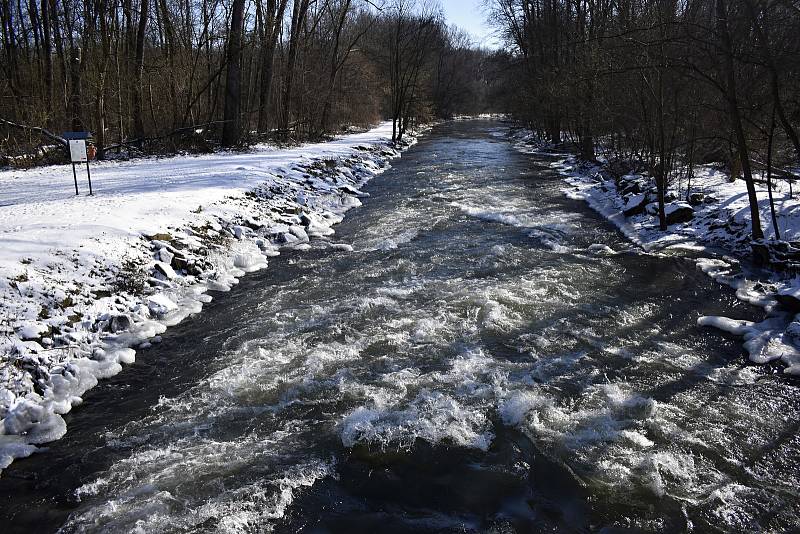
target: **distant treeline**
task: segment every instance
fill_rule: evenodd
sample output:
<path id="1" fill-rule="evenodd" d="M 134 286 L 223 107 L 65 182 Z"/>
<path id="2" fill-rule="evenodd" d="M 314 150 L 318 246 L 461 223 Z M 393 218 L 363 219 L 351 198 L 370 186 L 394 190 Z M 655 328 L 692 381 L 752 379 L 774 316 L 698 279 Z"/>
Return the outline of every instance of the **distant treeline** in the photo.
<path id="1" fill-rule="evenodd" d="M 313 138 L 351 126 L 367 126 L 382 118 L 393 118 L 397 140 L 414 121 L 484 111 L 489 84 L 484 75 L 488 52 L 474 48 L 462 31 L 447 26 L 436 6 L 407 0 L 0 0 L 0 73 L 0 155 L 30 154 L 39 144 L 54 144 L 64 130 L 93 131 L 100 158 L 111 152 L 165 152 L 182 149 L 206 150 L 218 143 L 230 147 L 266 138 L 299 139 Z"/>
<path id="2" fill-rule="evenodd" d="M 679 177 L 690 180 L 694 164 L 725 161 L 734 179 L 742 175 L 747 182 L 751 206 L 753 239 L 763 237 L 755 199 L 754 176 L 789 178 L 787 171 L 800 165 L 800 146 L 797 130 L 800 125 L 800 3 L 786 0 L 491 0 L 494 19 L 510 50 L 505 58 L 507 79 L 517 81 L 516 89 L 505 94 L 509 108 L 549 141 L 560 142 L 565 135 L 575 142 L 584 158 L 593 159 L 598 148 L 611 159 L 631 164 L 650 173 L 658 188 L 662 229 L 665 225 L 663 196 L 668 184 Z"/>

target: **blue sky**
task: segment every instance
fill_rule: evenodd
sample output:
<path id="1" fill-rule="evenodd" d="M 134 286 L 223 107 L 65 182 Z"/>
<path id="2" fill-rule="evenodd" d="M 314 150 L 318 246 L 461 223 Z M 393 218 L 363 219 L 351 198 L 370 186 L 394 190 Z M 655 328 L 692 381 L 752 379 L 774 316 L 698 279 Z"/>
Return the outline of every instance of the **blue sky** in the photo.
<path id="1" fill-rule="evenodd" d="M 484 0 L 439 0 L 444 10 L 445 15 L 449 23 L 454 24 L 458 26 L 472 34 L 476 42 L 485 46 L 493 47 L 497 47 L 496 40 L 491 37 L 492 31 L 486 21 Z"/>

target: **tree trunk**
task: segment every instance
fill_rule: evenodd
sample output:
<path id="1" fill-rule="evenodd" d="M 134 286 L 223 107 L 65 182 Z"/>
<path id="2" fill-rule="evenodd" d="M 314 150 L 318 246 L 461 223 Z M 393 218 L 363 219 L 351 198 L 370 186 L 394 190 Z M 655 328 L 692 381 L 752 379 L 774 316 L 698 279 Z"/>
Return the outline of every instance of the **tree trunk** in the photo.
<path id="1" fill-rule="evenodd" d="M 800 160 L 800 140 L 795 130 L 787 118 L 780 96 L 780 84 L 778 70 L 776 66 L 769 46 L 769 42 L 765 33 L 766 23 L 763 28 L 760 22 L 754 6 L 752 0 L 748 0 L 746 4 L 751 18 L 751 22 L 755 31 L 761 49 L 763 62 L 768 70 L 774 106 L 773 114 L 777 113 L 778 118 L 782 126 L 795 150 L 796 157 Z"/>
<path id="2" fill-rule="evenodd" d="M 731 37 L 729 30 L 726 0 L 716 0 L 717 28 L 722 41 L 723 56 L 722 61 L 722 66 L 725 77 L 725 94 L 731 123 L 735 134 L 737 146 L 748 194 L 752 228 L 751 235 L 753 240 L 763 239 L 763 232 L 761 227 L 757 196 L 753 180 L 748 148 L 738 104 L 733 48 Z"/>
<path id="3" fill-rule="evenodd" d="M 227 65 L 224 106 L 224 122 L 221 142 L 223 146 L 230 147 L 238 145 L 240 141 L 241 68 L 242 42 L 244 7 L 244 0 L 234 0 L 232 7 L 231 23 L 227 47 Z"/>
<path id="4" fill-rule="evenodd" d="M 269 0 L 267 10 L 268 11 L 264 26 L 264 38 L 262 42 L 262 54 L 261 75 L 259 99 L 258 131 L 265 132 L 268 128 L 268 117 L 267 113 L 271 94 L 274 69 L 274 57 L 277 46 L 277 42 L 280 35 L 285 11 L 289 0 Z"/>
<path id="5" fill-rule="evenodd" d="M 287 59 L 286 71 L 284 80 L 282 128 L 287 131 L 291 120 L 291 106 L 293 79 L 296 62 L 300 29 L 304 24 L 306 12 L 309 4 L 309 0 L 294 0 L 292 18 L 291 29 Z"/>
<path id="6" fill-rule="evenodd" d="M 328 128 L 328 120 L 332 104 L 332 100 L 337 77 L 340 66 L 338 58 L 342 31 L 350 8 L 351 0 L 345 0 L 341 8 L 341 13 L 335 30 L 334 45 L 331 54 L 331 61 L 327 93 L 324 102 L 322 115 L 320 123 L 320 129 L 323 134 Z"/>
<path id="7" fill-rule="evenodd" d="M 776 240 L 780 240 L 781 238 L 779 227 L 777 222 L 777 218 L 772 189 L 772 155 L 774 134 L 776 123 L 775 119 L 776 111 L 774 104 L 768 138 L 766 170 L 766 177 L 771 215 L 773 228 Z"/>
<path id="8" fill-rule="evenodd" d="M 52 54 L 50 26 L 49 0 L 41 0 L 41 15 L 43 32 L 44 36 L 43 43 L 44 65 L 45 106 L 48 116 L 47 118 L 48 122 L 53 120 L 52 113 L 53 107 L 53 85 L 54 79 L 53 75 Z"/>
<path id="9" fill-rule="evenodd" d="M 136 35 L 133 92 L 133 133 L 135 138 L 140 141 L 137 143 L 141 146 L 141 141 L 145 135 L 145 131 L 143 119 L 144 114 L 142 92 L 142 84 L 144 61 L 144 48 L 146 31 L 149 14 L 149 0 L 141 0 L 140 13 Z"/>
<path id="10" fill-rule="evenodd" d="M 73 48 L 70 60 L 70 89 L 69 106 L 71 118 L 71 127 L 73 131 L 83 131 L 82 112 L 82 61 L 80 48 Z"/>

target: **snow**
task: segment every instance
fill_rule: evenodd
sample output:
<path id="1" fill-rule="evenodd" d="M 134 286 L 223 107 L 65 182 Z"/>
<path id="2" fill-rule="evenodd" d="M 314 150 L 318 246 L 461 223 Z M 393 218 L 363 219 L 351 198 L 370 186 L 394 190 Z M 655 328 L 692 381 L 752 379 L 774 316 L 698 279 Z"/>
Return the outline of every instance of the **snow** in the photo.
<path id="1" fill-rule="evenodd" d="M 715 328 L 743 338 L 744 347 L 753 363 L 760 364 L 780 360 L 784 365 L 783 373 L 800 376 L 800 315 L 794 316 L 794 312 L 800 311 L 800 278 L 788 272 L 753 272 L 735 258 L 751 258 L 750 211 L 746 185 L 743 179 L 731 181 L 729 175 L 715 165 L 699 165 L 694 168 L 690 187 L 684 178 L 670 185 L 665 212 L 668 216 L 680 210 L 693 210 L 692 220 L 669 225 L 668 231 L 659 231 L 653 181 L 644 174 L 628 173 L 616 180 L 607 171 L 603 157 L 595 164 L 587 164 L 568 154 L 555 154 L 537 142 L 532 134 L 521 132 L 513 136 L 518 150 L 527 153 L 545 152 L 558 157 L 550 166 L 562 175 L 567 186 L 562 190 L 566 197 L 583 201 L 615 225 L 625 236 L 648 252 L 657 253 L 664 250 L 709 253 L 720 251 L 731 256 L 696 259 L 697 267 L 720 283 L 733 287 L 739 300 L 765 309 L 766 319 L 758 323 L 723 317 L 700 317 L 697 325 Z M 795 247 L 800 239 L 800 199 L 793 196 L 787 183 L 779 180 L 773 187 L 777 224 L 782 241 L 778 244 L 788 251 L 789 260 L 800 266 L 800 247 Z M 762 181 L 755 184 L 765 242 L 776 244 L 766 184 Z M 641 203 L 645 198 L 649 200 L 644 213 L 625 216 L 624 211 Z M 691 203 L 678 200 L 687 197 L 687 189 L 696 196 Z"/>
<path id="2" fill-rule="evenodd" d="M 169 312 L 177 309 L 178 305 L 163 294 L 158 294 L 147 297 L 147 303 L 151 313 L 158 316 L 162 316 Z"/>
<path id="3" fill-rule="evenodd" d="M 668 216 L 682 209 L 692 209 L 691 205 L 685 202 L 673 202 L 665 205 L 665 215 Z"/>
<path id="4" fill-rule="evenodd" d="M 312 239 L 328 239 L 349 208 L 360 206 L 365 182 L 384 171 L 403 147 L 391 146 L 391 123 L 384 123 L 369 131 L 345 136 L 332 141 L 281 149 L 262 144 L 246 152 L 220 152 L 206 155 L 143 159 L 125 162 L 99 162 L 92 165 L 93 196 L 88 196 L 80 180 L 81 195 L 75 196 L 70 165 L 0 172 L 0 468 L 36 451 L 36 445 L 57 439 L 67 431 L 62 415 L 82 402 L 81 396 L 101 379 L 114 375 L 136 358 L 133 347 L 144 348 L 160 341 L 161 333 L 212 300 L 207 291 L 228 290 L 246 273 L 268 267 L 268 258 L 278 255 L 281 248 L 308 249 Z M 353 251 L 349 244 L 328 244 L 332 253 Z"/>
<path id="5" fill-rule="evenodd" d="M 641 204 L 645 199 L 647 195 L 639 193 L 641 194 L 636 194 L 629 197 L 625 199 L 625 203 L 626 207 L 637 206 Z"/>
<path id="6" fill-rule="evenodd" d="M 753 323 L 749 321 L 729 319 L 725 317 L 709 316 L 700 316 L 697 322 L 699 326 L 710 326 L 730 333 L 734 335 L 742 336 L 751 331 L 753 326 Z"/>

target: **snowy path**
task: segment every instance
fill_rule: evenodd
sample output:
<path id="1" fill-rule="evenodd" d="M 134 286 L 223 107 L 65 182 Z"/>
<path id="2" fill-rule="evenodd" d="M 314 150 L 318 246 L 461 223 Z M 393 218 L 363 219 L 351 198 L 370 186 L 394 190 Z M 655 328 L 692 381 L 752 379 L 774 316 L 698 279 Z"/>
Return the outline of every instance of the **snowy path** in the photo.
<path id="1" fill-rule="evenodd" d="M 199 156 L 182 156 L 159 159 L 147 159 L 125 162 L 102 162 L 92 164 L 92 177 L 95 196 L 88 198 L 85 169 L 78 167 L 80 196 L 75 197 L 72 171 L 70 165 L 41 168 L 24 171 L 5 171 L 0 173 L 0 275 L 21 271 L 19 262 L 24 258 L 42 258 L 51 254 L 53 248 L 64 249 L 75 248 L 95 237 L 136 236 L 145 233 L 153 233 L 192 217 L 192 210 L 250 190 L 274 174 L 288 169 L 291 164 L 302 163 L 313 159 L 342 157 L 353 154 L 355 147 L 385 143 L 391 138 L 391 123 L 386 123 L 366 133 L 349 135 L 333 141 L 286 149 L 260 146 L 247 153 L 217 153 Z"/>

